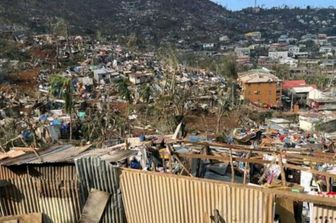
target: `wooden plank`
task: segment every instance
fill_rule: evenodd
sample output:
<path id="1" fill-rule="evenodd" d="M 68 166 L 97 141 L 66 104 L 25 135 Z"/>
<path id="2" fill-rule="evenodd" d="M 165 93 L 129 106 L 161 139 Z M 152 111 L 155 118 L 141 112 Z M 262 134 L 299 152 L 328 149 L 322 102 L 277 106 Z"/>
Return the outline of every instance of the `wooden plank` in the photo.
<path id="1" fill-rule="evenodd" d="M 286 186 L 286 177 L 284 169 L 283 162 L 281 154 L 279 154 L 278 157 L 279 161 L 278 162 L 280 167 L 281 173 L 281 177 L 282 185 L 285 186 Z"/>
<path id="2" fill-rule="evenodd" d="M 101 217 L 104 212 L 105 208 L 106 205 L 110 197 L 109 193 L 92 189 L 85 204 L 79 223 L 99 223 Z"/>
<path id="3" fill-rule="evenodd" d="M 300 158 L 307 161 L 320 162 L 327 163 L 336 164 L 336 160 L 334 160 L 333 155 L 334 157 L 334 153 L 333 153 L 311 152 L 310 150 L 300 149 L 291 149 L 289 150 L 272 148 L 268 147 L 266 148 L 252 149 L 244 146 L 219 143 L 207 142 L 198 142 L 182 141 L 182 142 L 194 145 L 206 145 L 216 147 L 222 147 L 228 149 L 230 149 L 242 152 L 251 152 L 257 154 L 268 154 L 272 153 L 279 154 L 281 153 L 284 157 L 289 158 L 291 157 Z"/>
<path id="4" fill-rule="evenodd" d="M 275 213 L 280 215 L 281 221 L 281 222 L 292 223 L 296 223 L 295 217 L 294 214 L 294 201 L 290 199 L 280 198 L 276 198 Z"/>
<path id="5" fill-rule="evenodd" d="M 230 157 L 220 156 L 207 155 L 195 154 L 188 153 L 184 154 L 179 154 L 180 157 L 191 158 L 205 159 L 216 160 L 224 162 L 230 162 Z M 286 163 L 284 163 L 283 166 L 290 169 L 306 171 L 315 174 L 332 177 L 332 178 L 336 178 L 336 174 L 326 173 L 328 172 L 323 172 L 307 168 L 300 166 L 295 165 Z M 233 161 L 248 162 L 248 163 L 261 164 L 269 164 L 273 163 L 271 161 L 256 159 L 249 158 L 249 159 L 237 157 L 233 157 Z M 278 165 L 279 162 L 274 163 Z"/>
<path id="6" fill-rule="evenodd" d="M 250 172 L 249 163 L 247 162 L 245 162 L 244 167 L 244 173 L 243 184 L 246 184 L 247 180 L 247 174 L 251 173 Z M 245 158 L 249 159 L 251 155 L 251 152 L 248 152 L 247 157 Z"/>
<path id="7" fill-rule="evenodd" d="M 235 180 L 235 173 L 233 163 L 232 150 L 230 150 L 230 159 L 231 173 L 231 182 L 234 182 Z"/>

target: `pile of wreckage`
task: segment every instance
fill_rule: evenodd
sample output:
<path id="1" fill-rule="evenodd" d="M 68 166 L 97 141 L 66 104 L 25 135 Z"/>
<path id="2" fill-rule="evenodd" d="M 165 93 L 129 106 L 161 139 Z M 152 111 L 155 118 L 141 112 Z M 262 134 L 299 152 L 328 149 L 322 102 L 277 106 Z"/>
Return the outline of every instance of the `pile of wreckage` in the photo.
<path id="1" fill-rule="evenodd" d="M 200 137 L 192 136 L 185 138 L 178 138 L 179 133 L 177 129 L 174 135 L 150 135 L 127 139 L 124 143 L 98 148 L 92 144 L 78 147 L 70 145 L 57 145 L 44 149 L 25 147 L 14 147 L 9 151 L 0 154 L 0 216 L 0 222 L 7 222 L 11 220 L 17 222 L 126 222 L 132 223 L 181 222 L 260 222 L 264 223 L 275 222 L 332 222 L 336 220 L 336 194 L 336 173 L 334 153 L 326 152 L 312 148 L 287 148 L 265 147 L 251 148 L 250 146 L 216 143 L 205 141 Z"/>

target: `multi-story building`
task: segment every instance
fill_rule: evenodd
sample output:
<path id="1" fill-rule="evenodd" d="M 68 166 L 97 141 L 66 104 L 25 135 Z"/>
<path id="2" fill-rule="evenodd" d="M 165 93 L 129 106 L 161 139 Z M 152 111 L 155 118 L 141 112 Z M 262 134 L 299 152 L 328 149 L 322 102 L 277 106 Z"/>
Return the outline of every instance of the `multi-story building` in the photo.
<path id="1" fill-rule="evenodd" d="M 245 72 L 239 74 L 238 82 L 240 85 L 242 90 L 241 93 L 241 99 L 247 101 L 263 106 L 268 107 L 277 107 L 281 106 L 282 85 L 282 81 L 277 77 L 271 73 L 267 70 L 263 69 L 259 69 L 257 70 L 253 70 Z"/>

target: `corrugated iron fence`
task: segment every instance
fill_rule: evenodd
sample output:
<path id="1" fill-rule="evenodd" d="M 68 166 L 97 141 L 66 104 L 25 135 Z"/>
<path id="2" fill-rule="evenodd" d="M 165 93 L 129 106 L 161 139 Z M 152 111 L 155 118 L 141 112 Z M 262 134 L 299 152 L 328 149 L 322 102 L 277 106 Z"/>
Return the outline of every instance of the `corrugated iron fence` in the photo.
<path id="1" fill-rule="evenodd" d="M 332 223 L 336 222 L 336 207 L 325 206 L 323 205 L 312 204 L 313 208 L 311 216 L 310 223 Z M 327 197 L 334 198 L 336 199 L 335 196 L 322 195 L 323 197 Z"/>
<path id="2" fill-rule="evenodd" d="M 123 170 L 121 177 L 121 186 L 123 193 L 123 197 L 128 223 L 156 223 L 160 222 L 165 223 L 201 223 L 212 222 L 212 219 L 217 211 L 222 221 L 228 223 L 268 223 L 273 222 L 273 207 L 274 195 L 266 193 L 256 189 L 238 186 L 229 185 L 218 182 L 178 176 L 128 170 Z"/>
<path id="3" fill-rule="evenodd" d="M 75 161 L 75 165 L 61 165 L 23 166 L 12 168 L 0 167 L 0 216 L 27 214 L 25 213 L 44 213 L 43 223 L 71 223 L 78 222 L 83 207 L 91 189 L 96 189 L 110 193 L 111 197 L 101 218 L 101 222 L 125 223 L 211 223 L 216 216 L 226 223 L 266 223 L 273 222 L 274 212 L 273 208 L 275 195 L 260 189 L 241 185 L 224 183 L 216 181 L 158 173 L 116 168 L 109 163 L 96 158 L 83 158 Z M 330 222 L 336 222 L 336 209 L 328 206 L 314 205 L 311 222 L 321 223 Z"/>
<path id="4" fill-rule="evenodd" d="M 107 162 L 103 161 L 98 158 L 83 158 L 75 161 L 78 177 L 80 183 L 81 199 L 81 206 L 83 207 L 91 189 L 95 189 L 106 192 L 110 193 L 110 199 L 106 207 L 103 215 L 100 222 L 113 223 L 121 223 L 126 222 L 125 217 L 124 210 L 120 188 L 119 181 L 120 177 L 120 169 L 113 166 Z"/>
<path id="5" fill-rule="evenodd" d="M 2 216 L 26 214 L 29 213 L 43 213 L 43 223 L 70 223 L 77 222 L 80 216 L 81 211 L 79 201 L 79 189 L 77 181 L 73 174 L 75 172 L 74 166 L 64 165 L 66 166 L 44 167 L 40 166 L 36 167 L 23 167 L 18 171 L 12 171 L 4 167 L 0 167 L 0 173 L 2 174 L 0 177 L 0 213 Z"/>

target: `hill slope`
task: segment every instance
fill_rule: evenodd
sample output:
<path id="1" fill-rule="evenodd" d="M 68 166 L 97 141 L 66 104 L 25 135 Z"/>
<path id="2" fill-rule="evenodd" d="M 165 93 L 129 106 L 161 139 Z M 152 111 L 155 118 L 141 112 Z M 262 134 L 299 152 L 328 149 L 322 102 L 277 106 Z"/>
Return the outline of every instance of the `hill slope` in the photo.
<path id="1" fill-rule="evenodd" d="M 127 35 L 135 34 L 150 41 L 159 42 L 163 39 L 170 41 L 189 38 L 193 41 L 198 40 L 207 39 L 211 36 L 215 36 L 221 32 L 226 33 L 235 32 L 234 22 L 230 17 L 232 13 L 217 5 L 207 0 L 127 0 L 123 1 L 117 0 L 12 0 L 2 0 L 0 3 L 0 18 L 3 23 L 8 24 L 16 24 L 41 32 L 48 31 L 49 24 L 54 22 L 56 17 L 62 17 L 71 24 L 71 29 L 77 32 L 92 34 L 98 30 L 103 33 L 107 33 L 113 35 Z"/>
<path id="2" fill-rule="evenodd" d="M 250 31 L 260 31 L 267 36 L 275 38 L 281 34 L 287 33 L 298 36 L 304 33 L 314 33 L 323 32 L 336 35 L 336 9 L 278 9 L 262 10 L 258 13 L 254 13 L 247 9 L 239 12 L 232 12 L 208 0 L 89 0 L 0 0 L 0 24 L 14 25 L 26 28 L 35 32 L 48 32 L 57 18 L 63 18 L 70 23 L 71 32 L 77 33 L 95 34 L 97 31 L 115 37 L 135 35 L 141 40 L 154 45 L 164 42 L 176 43 L 180 39 L 193 44 L 198 41 L 207 42 L 215 40 L 222 35 L 228 35 L 233 38 Z"/>

